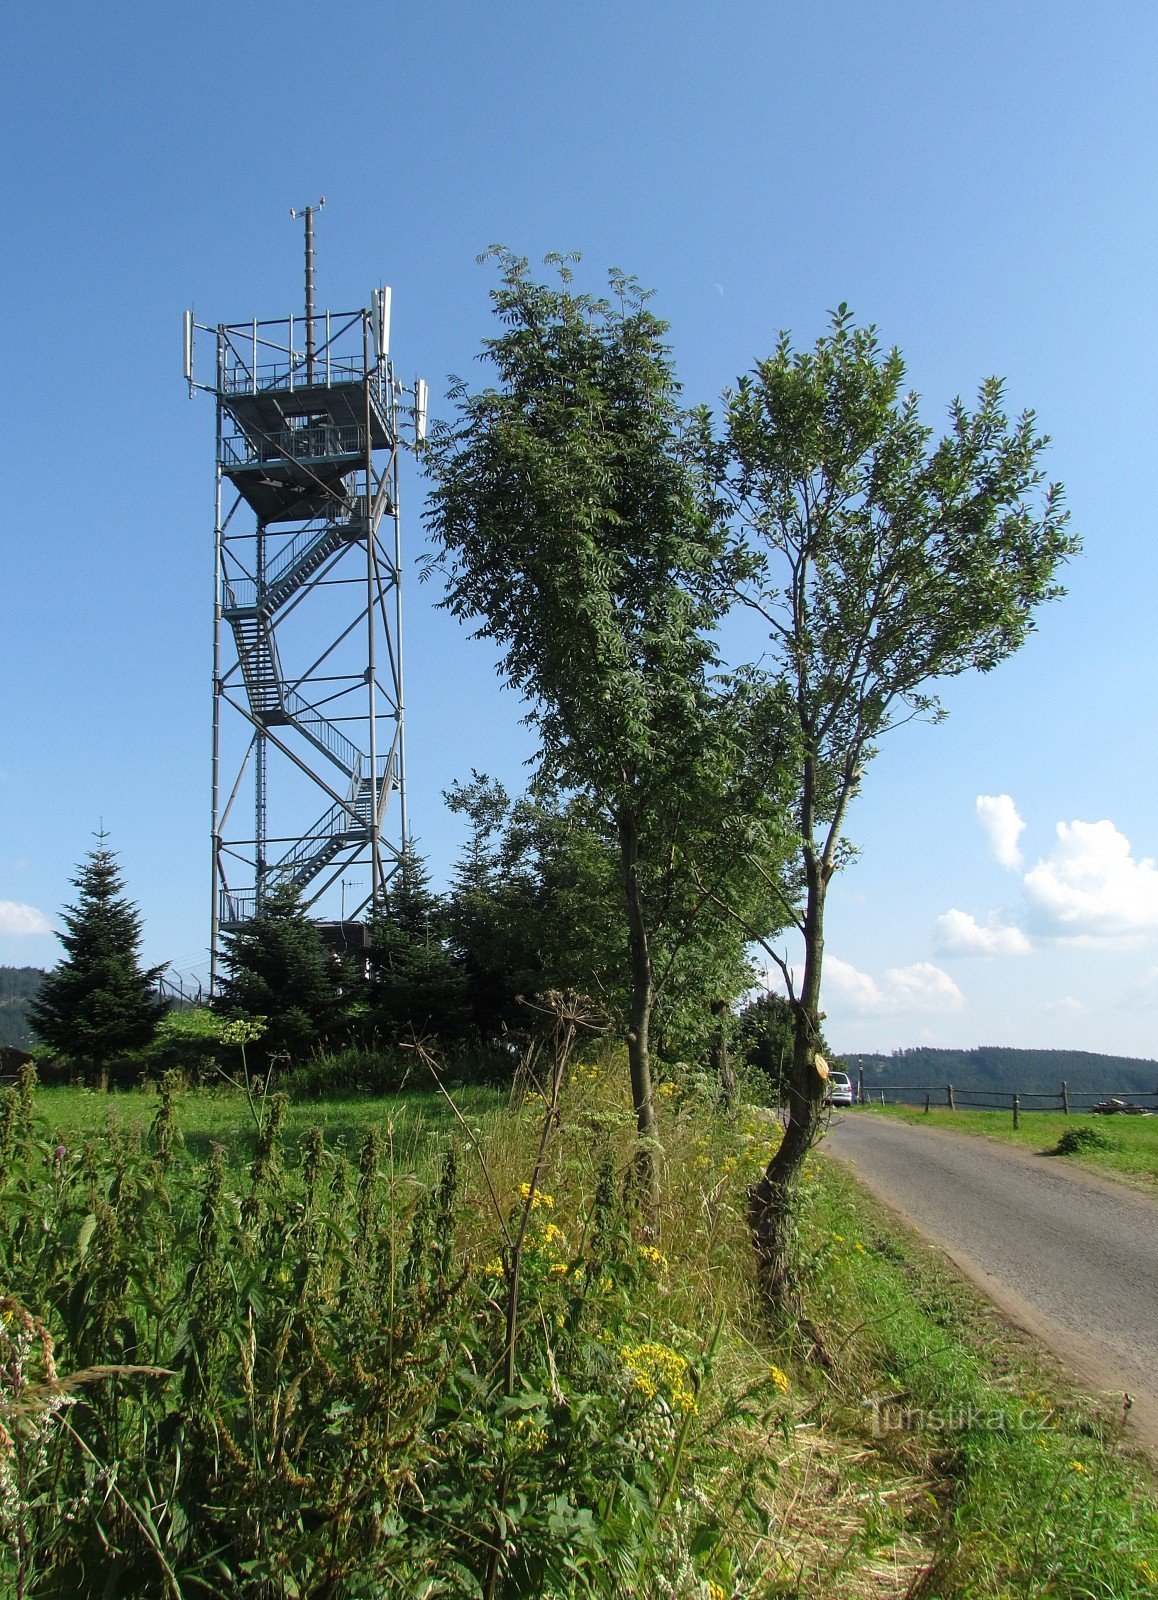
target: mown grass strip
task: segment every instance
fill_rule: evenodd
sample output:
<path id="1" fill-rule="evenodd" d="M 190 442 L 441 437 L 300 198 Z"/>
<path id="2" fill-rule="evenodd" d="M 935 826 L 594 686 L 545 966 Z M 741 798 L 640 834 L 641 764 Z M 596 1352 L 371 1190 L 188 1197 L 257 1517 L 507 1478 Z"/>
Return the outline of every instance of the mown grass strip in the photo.
<path id="1" fill-rule="evenodd" d="M 927 1114 L 919 1107 L 906 1106 L 860 1107 L 853 1114 L 860 1116 L 884 1116 L 922 1126 L 947 1129 L 999 1139 L 1051 1157 L 1064 1136 L 1086 1127 L 1102 1142 L 1091 1144 L 1077 1154 L 1060 1154 L 1056 1159 L 1112 1176 L 1123 1176 L 1158 1192 L 1158 1116 L 1096 1115 L 1022 1111 L 1018 1129 L 1013 1129 L 1011 1112 L 992 1110 L 932 1110 Z"/>
<path id="2" fill-rule="evenodd" d="M 1091 1596 L 1128 1600 L 1158 1594 L 1158 1510 L 1149 1466 L 1126 1442 L 1120 1396 L 1095 1402 L 1078 1395 L 1039 1347 L 1007 1326 L 996 1311 L 938 1253 L 918 1241 L 834 1164 L 813 1157 L 801 1219 L 801 1245 L 813 1315 L 822 1319 L 832 1368 L 815 1390 L 826 1425 L 865 1442 L 865 1493 L 872 1493 L 883 1461 L 905 1467 L 921 1481 L 924 1493 L 910 1497 L 907 1525 L 933 1552 L 928 1571 L 911 1594 L 930 1597 Z"/>

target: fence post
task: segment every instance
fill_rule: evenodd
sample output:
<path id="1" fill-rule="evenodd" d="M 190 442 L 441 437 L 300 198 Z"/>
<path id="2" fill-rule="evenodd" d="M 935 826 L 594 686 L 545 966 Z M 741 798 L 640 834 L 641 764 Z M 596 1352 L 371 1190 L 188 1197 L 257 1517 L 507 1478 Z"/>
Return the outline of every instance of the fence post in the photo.
<path id="1" fill-rule="evenodd" d="M 863 1067 L 858 1066 L 858 1079 L 857 1100 L 858 1104 L 864 1104 L 864 1078 Z"/>
<path id="2" fill-rule="evenodd" d="M 1019 1126 L 1019 1115 L 1020 1103 L 1018 1094 L 1014 1093 L 1012 1097 L 1012 1110 L 1013 1128 L 1016 1130 Z"/>
<path id="3" fill-rule="evenodd" d="M 953 1084 L 949 1083 L 947 1087 L 947 1098 L 948 1110 L 955 1110 Z"/>
<path id="4" fill-rule="evenodd" d="M 1070 1114 L 1070 1109 L 1068 1087 L 1067 1082 L 1063 1079 L 1061 1087 L 1061 1095 L 1063 1112 L 1066 1116 Z"/>
<path id="5" fill-rule="evenodd" d="M 929 1091 L 926 1091 L 924 1101 L 924 1111 L 927 1116 L 930 1111 L 930 1095 Z"/>

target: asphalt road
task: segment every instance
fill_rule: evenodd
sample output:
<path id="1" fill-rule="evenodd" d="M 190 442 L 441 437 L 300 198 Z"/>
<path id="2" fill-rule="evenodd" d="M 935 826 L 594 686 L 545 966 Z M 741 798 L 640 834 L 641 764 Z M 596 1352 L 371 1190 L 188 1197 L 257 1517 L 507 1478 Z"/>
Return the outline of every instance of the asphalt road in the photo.
<path id="1" fill-rule="evenodd" d="M 858 1179 L 944 1252 L 1016 1322 L 1050 1347 L 1093 1392 L 1129 1392 L 1134 1402 L 1131 1419 L 1137 1439 L 1158 1451 L 1158 1203 L 1116 1182 L 1080 1172 L 1052 1159 L 980 1137 L 906 1124 L 855 1110 L 835 1116 L 821 1152 L 851 1163 Z"/>

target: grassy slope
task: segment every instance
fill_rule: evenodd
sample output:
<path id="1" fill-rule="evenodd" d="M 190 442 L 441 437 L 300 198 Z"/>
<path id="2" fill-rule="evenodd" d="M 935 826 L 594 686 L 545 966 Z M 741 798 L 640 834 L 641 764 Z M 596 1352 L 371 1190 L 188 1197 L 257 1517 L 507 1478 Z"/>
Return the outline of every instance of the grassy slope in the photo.
<path id="1" fill-rule="evenodd" d="M 1038 1112 L 1023 1113 L 1018 1130 L 1014 1130 L 1010 1111 L 934 1110 L 927 1114 L 915 1107 L 889 1106 L 864 1108 L 855 1114 L 884 1115 L 908 1122 L 998 1138 L 1042 1154 L 1052 1151 L 1063 1134 L 1088 1126 L 1107 1141 L 1107 1147 L 1055 1159 L 1109 1175 L 1124 1176 L 1148 1188 L 1158 1190 L 1158 1117 L 1100 1116 Z"/>
<path id="2" fill-rule="evenodd" d="M 410 1149 L 443 1139 L 454 1118 L 443 1097 L 435 1091 L 371 1098 L 364 1095 L 289 1104 L 282 1139 L 292 1149 L 312 1125 L 323 1128 L 328 1146 L 354 1156 L 367 1129 L 392 1130 L 401 1149 Z M 156 1114 L 159 1102 L 155 1093 L 129 1091 L 103 1094 L 87 1089 L 41 1088 L 37 1096 L 42 1135 L 47 1142 L 68 1144 L 102 1134 L 110 1127 L 145 1132 Z M 255 1143 L 255 1129 L 243 1096 L 231 1090 L 183 1094 L 178 1101 L 177 1123 L 191 1153 L 204 1157 L 213 1141 L 223 1145 L 232 1164 L 251 1160 Z M 456 1090 L 455 1102 L 470 1120 L 486 1120 L 505 1104 L 505 1096 L 487 1088 Z"/>
<path id="3" fill-rule="evenodd" d="M 812 1160 L 802 1202 L 800 1240 L 806 1307 L 826 1362 L 797 1331 L 771 1338 L 753 1302 L 744 1223 L 745 1189 L 777 1136 L 768 1118 L 748 1110 L 729 1120 L 672 1085 L 664 1096 L 665 1200 L 653 1246 L 661 1265 L 632 1317 L 632 1339 L 666 1339 L 702 1356 L 703 1387 L 686 1451 L 700 1501 L 718 1508 L 737 1600 L 794 1596 L 959 1600 L 1047 1594 L 1131 1599 L 1154 1594 L 1158 1570 L 1158 1518 L 1145 1474 L 1121 1460 L 1114 1420 L 1076 1399 L 1035 1347 L 1006 1329 L 977 1295 L 824 1160 Z M 630 1123 L 621 1070 L 580 1069 L 548 1151 L 545 1184 L 558 1198 L 551 1217 L 571 1232 L 591 1187 L 596 1147 L 608 1135 L 627 1153 Z M 393 1100 L 353 1100 L 291 1107 L 287 1145 L 314 1123 L 345 1144 L 369 1126 L 394 1127 L 397 1159 L 421 1170 L 454 1121 L 445 1103 L 429 1095 Z M 110 1114 L 124 1126 L 144 1127 L 156 1112 L 156 1096 L 51 1090 L 38 1094 L 39 1138 L 69 1143 L 100 1134 Z M 511 1119 L 497 1096 L 480 1093 L 459 1099 L 469 1123 L 480 1128 L 492 1179 L 502 1195 L 515 1193 L 538 1135 L 535 1110 Z M 243 1101 L 231 1094 L 201 1093 L 180 1097 L 179 1121 L 194 1159 L 214 1138 L 240 1163 L 250 1144 Z M 495 1247 L 486 1234 L 487 1199 L 476 1172 L 463 1245 L 465 1262 L 483 1263 Z M 901 1396 L 905 1425 L 874 1437 L 866 1396 Z M 754 1404 L 750 1398 L 767 1381 L 772 1361 L 791 1373 L 788 1396 Z"/>
<path id="4" fill-rule="evenodd" d="M 846 1500 L 853 1494 L 872 1509 L 859 1535 L 844 1533 L 846 1578 L 835 1562 L 826 1589 L 807 1593 L 912 1595 L 947 1600 L 981 1597 L 1098 1596 L 1116 1600 L 1158 1594 L 1158 1517 L 1150 1466 L 1124 1457 L 1120 1413 L 1111 1400 L 1100 1407 L 1076 1394 L 1052 1360 L 1027 1337 L 1010 1329 L 995 1310 L 942 1259 L 860 1189 L 843 1168 L 813 1160 L 802 1220 L 802 1246 L 810 1268 L 808 1297 L 837 1370 L 815 1385 L 827 1432 L 862 1446 L 840 1469 Z M 863 1402 L 872 1395 L 893 1397 L 879 1438 Z M 887 1572 L 894 1557 L 900 1574 L 895 1587 L 888 1587 Z M 874 1570 L 881 1587 L 865 1583 Z M 863 1559 L 851 1561 L 859 1541 Z"/>

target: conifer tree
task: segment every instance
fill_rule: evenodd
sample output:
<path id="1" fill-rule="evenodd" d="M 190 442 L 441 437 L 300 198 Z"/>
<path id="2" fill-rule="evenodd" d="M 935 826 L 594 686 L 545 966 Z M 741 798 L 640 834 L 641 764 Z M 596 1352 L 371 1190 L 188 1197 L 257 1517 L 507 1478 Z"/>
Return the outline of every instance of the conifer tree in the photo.
<path id="1" fill-rule="evenodd" d="M 434 1034 L 445 1040 L 466 1032 L 470 1019 L 464 974 L 447 947 L 444 910 L 431 890 L 423 860 L 408 843 L 382 909 L 371 922 L 369 954 L 370 977 L 369 1004 L 371 1025 L 380 1038 L 395 1042 L 414 1035 Z"/>
<path id="2" fill-rule="evenodd" d="M 46 976 L 29 1011 L 29 1020 L 38 1038 L 106 1086 L 111 1075 L 124 1077 L 131 1069 L 124 1056 L 149 1044 L 168 1005 L 155 991 L 163 967 L 140 968 L 141 919 L 136 908 L 125 896 L 116 856 L 106 845 L 107 834 L 97 833 L 97 844 L 71 881 L 78 892 L 77 902 L 63 911 L 64 932 L 59 935 L 67 957 Z"/>
<path id="3" fill-rule="evenodd" d="M 223 937 L 223 976 L 214 999 L 214 1009 L 226 1014 L 265 1018 L 267 1026 L 255 1053 L 265 1059 L 279 1054 L 295 1060 L 325 1044 L 340 1030 L 347 1016 L 342 993 L 343 968 L 326 948 L 316 924 L 309 917 L 292 889 L 280 889 L 271 894 L 255 917 Z"/>

